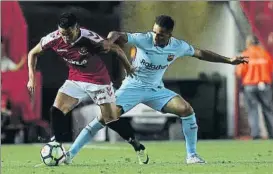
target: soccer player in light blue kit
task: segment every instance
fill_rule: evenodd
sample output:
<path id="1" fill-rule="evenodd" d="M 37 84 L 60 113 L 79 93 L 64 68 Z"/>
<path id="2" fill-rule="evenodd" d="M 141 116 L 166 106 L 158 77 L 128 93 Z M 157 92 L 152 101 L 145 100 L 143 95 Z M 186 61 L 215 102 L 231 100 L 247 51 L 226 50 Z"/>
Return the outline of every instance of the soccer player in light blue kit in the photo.
<path id="1" fill-rule="evenodd" d="M 182 128 L 185 138 L 187 154 L 186 164 L 205 163 L 205 161 L 197 154 L 196 147 L 198 126 L 196 122 L 196 117 L 193 109 L 190 104 L 186 101 L 178 94 L 164 87 L 162 80 L 164 73 L 170 64 L 174 62 L 178 58 L 186 56 L 194 57 L 205 61 L 226 63 L 235 65 L 248 62 L 247 57 L 240 57 L 228 58 L 206 50 L 201 50 L 196 48 L 184 41 L 172 37 L 172 33 L 174 26 L 174 22 L 172 18 L 168 16 L 163 15 L 156 17 L 152 32 L 142 33 L 132 33 L 110 32 L 108 36 L 109 43 L 128 43 L 136 46 L 136 53 L 132 63 L 135 68 L 135 77 L 126 77 L 121 86 L 116 92 L 117 102 L 117 112 L 121 115 L 131 109 L 138 104 L 142 103 L 158 111 L 174 114 L 181 118 Z M 83 145 L 90 141 L 90 140 L 97 131 L 103 127 L 101 120 L 95 119 L 86 127 L 86 130 L 81 132 L 68 152 L 66 163 L 71 163 L 72 158 L 74 157 Z M 124 138 L 124 132 L 130 132 L 131 127 L 124 130 L 125 123 L 121 123 L 113 129 L 117 132 L 133 146 L 137 152 L 140 164 L 146 164 L 149 160 L 145 147 L 136 140 L 133 135 L 131 138 Z M 135 147 L 138 145 L 142 147 L 137 151 Z M 134 140 L 134 144 L 130 143 L 133 138 Z"/>

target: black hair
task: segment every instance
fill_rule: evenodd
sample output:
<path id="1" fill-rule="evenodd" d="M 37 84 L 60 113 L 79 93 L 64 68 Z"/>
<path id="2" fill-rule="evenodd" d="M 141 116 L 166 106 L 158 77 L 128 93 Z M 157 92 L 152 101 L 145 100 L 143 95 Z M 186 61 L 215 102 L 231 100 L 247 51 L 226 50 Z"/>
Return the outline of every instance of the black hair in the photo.
<path id="1" fill-rule="evenodd" d="M 71 27 L 75 26 L 78 22 L 77 23 L 77 18 L 73 13 L 65 12 L 66 13 L 62 13 L 59 18 L 58 26 L 64 29 L 69 29 L 67 28 Z"/>
<path id="2" fill-rule="evenodd" d="M 161 16 L 157 16 L 155 20 L 155 23 L 161 27 L 162 27 L 168 30 L 172 31 L 174 27 L 174 21 L 170 16 L 164 15 L 159 15 Z"/>

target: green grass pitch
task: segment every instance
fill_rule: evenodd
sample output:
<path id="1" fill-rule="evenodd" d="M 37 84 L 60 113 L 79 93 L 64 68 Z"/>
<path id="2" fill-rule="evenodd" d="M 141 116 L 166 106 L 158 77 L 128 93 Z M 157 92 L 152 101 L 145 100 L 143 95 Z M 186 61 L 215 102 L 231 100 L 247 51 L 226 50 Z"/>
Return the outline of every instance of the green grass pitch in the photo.
<path id="1" fill-rule="evenodd" d="M 38 167 L 33 167 L 37 164 L 41 163 L 39 153 L 42 145 L 1 145 L 1 174 L 8 174 L 82 174 L 156 174 L 187 174 L 192 173 L 203 174 L 207 173 L 212 174 L 222 174 L 226 173 L 235 174 L 273 174 L 273 141 L 242 141 L 228 140 L 226 141 L 199 141 L 198 146 L 198 152 L 208 163 L 204 165 L 187 165 L 184 163 L 185 159 L 185 151 L 184 142 L 144 142 L 147 148 L 150 158 L 150 163 L 147 165 L 138 165 L 136 156 L 132 148 L 127 143 L 118 143 L 114 144 L 106 143 L 98 143 L 89 145 L 84 148 L 74 160 L 72 165 L 69 166 L 63 165 L 55 167 L 48 167 L 43 165 Z"/>

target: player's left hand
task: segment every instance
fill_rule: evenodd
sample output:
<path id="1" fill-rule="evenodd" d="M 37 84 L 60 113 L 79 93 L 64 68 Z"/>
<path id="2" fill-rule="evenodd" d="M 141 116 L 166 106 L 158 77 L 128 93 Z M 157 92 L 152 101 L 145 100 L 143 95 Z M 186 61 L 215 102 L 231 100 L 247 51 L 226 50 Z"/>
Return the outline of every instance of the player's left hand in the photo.
<path id="1" fill-rule="evenodd" d="M 127 76 L 128 76 L 132 77 L 136 75 L 135 72 L 136 68 L 132 66 L 130 66 L 130 67 L 126 69 Z"/>
<path id="2" fill-rule="evenodd" d="M 244 56 L 237 56 L 235 57 L 230 59 L 230 64 L 234 65 L 243 64 L 247 64 L 249 62 L 248 58 L 250 57 Z"/>

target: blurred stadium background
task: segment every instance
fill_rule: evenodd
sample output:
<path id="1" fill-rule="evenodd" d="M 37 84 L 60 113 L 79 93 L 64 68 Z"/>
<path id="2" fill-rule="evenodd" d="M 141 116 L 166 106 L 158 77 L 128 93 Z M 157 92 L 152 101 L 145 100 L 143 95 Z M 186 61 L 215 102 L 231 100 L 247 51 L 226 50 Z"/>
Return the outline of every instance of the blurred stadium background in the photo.
<path id="1" fill-rule="evenodd" d="M 163 14 L 171 15 L 177 21 L 173 35 L 178 38 L 186 40 L 198 47 L 211 50 L 226 56 L 236 56 L 245 48 L 245 39 L 248 34 L 255 34 L 264 47 L 273 55 L 273 48 L 268 41 L 268 37 L 273 30 L 273 2 L 265 1 L 261 2 L 255 1 L 248 2 L 230 1 L 208 2 L 204 1 L 188 2 L 98 2 L 47 2 L 1 1 L 1 35 L 7 56 L 17 64 L 26 56 L 28 52 L 43 36 L 56 28 L 57 16 L 63 11 L 72 11 L 77 15 L 82 25 L 106 37 L 111 30 L 138 32 L 151 30 L 156 15 Z M 178 61 L 168 69 L 164 77 L 166 87 L 178 92 L 191 103 L 196 112 L 199 126 L 199 139 L 250 139 L 250 134 L 245 107 L 239 81 L 235 78 L 235 67 L 228 65 L 207 63 L 190 58 L 186 58 Z M 65 80 L 68 70 L 61 60 L 52 52 L 47 52 L 38 58 L 37 73 L 38 83 L 34 98 L 30 97 L 26 87 L 28 76 L 26 62 L 18 71 L 2 72 L 1 77 L 2 86 L 1 91 L 1 142 L 10 144 L 29 143 L 39 143 L 38 136 L 48 136 L 49 128 L 49 109 L 52 104 L 58 89 Z M 178 140 L 182 138 L 180 134 L 180 123 L 177 118 L 170 115 L 157 113 L 142 105 L 138 105 L 134 110 L 126 114 L 122 119 L 130 119 L 133 126 L 137 132 L 137 136 L 142 140 Z M 66 116 L 60 126 L 64 126 L 66 131 L 63 140 L 67 142 L 72 142 L 81 129 L 99 112 L 96 106 L 84 104 L 78 107 Z M 105 128 L 96 137 L 96 141 L 109 141 L 113 142 L 121 140 L 115 133 Z M 113 80 L 122 72 L 119 64 L 115 60 L 105 57 L 106 62 Z M 261 113 L 261 137 L 267 139 L 267 131 L 263 123 L 263 118 Z M 129 55 L 130 48 L 124 48 Z"/>

